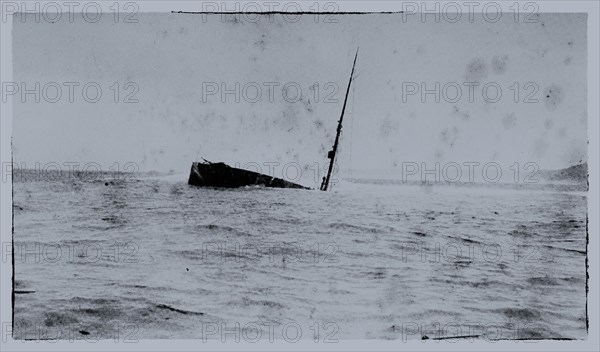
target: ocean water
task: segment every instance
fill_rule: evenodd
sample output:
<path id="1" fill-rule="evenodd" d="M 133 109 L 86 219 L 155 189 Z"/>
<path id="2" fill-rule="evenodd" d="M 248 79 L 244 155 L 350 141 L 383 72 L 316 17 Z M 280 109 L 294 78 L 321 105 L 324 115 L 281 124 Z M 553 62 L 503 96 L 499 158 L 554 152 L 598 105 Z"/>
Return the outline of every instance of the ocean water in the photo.
<path id="1" fill-rule="evenodd" d="M 25 339 L 138 339 L 157 338 L 241 340 L 280 340 L 313 339 L 322 343 L 348 339 L 441 339 L 451 337 L 494 339 L 586 338 L 586 248 L 587 194 L 581 187 L 559 187 L 555 185 L 510 187 L 376 184 L 368 182 L 343 183 L 332 192 L 254 188 L 227 190 L 189 187 L 184 178 L 136 177 L 120 180 L 109 179 L 14 182 L 14 337 Z"/>

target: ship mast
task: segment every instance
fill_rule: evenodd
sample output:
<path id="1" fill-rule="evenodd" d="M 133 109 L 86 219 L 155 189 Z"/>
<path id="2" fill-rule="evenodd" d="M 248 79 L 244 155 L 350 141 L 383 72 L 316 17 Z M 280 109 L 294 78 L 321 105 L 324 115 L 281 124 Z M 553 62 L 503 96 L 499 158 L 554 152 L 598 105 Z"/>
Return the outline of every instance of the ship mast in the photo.
<path id="1" fill-rule="evenodd" d="M 328 154 L 328 158 L 330 159 L 330 163 L 328 171 L 327 176 L 323 178 L 323 182 L 321 185 L 320 190 L 327 191 L 329 185 L 330 179 L 334 164 L 339 142 L 339 140 L 342 128 L 342 123 L 346 107 L 351 84 L 353 79 L 353 75 L 358 54 L 358 47 L 357 49 L 355 57 L 347 90 L 342 110 L 340 119 L 338 123 L 337 132 L 335 142 L 332 149 Z"/>

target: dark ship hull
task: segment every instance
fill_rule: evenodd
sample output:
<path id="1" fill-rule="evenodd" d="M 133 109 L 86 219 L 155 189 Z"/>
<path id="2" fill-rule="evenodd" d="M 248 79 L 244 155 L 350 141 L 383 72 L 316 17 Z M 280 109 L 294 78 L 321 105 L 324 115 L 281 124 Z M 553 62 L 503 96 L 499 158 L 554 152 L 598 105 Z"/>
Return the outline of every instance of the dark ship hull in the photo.
<path id="1" fill-rule="evenodd" d="M 246 170 L 231 167 L 223 163 L 213 163 L 207 162 L 203 163 L 195 162 L 192 166 L 188 183 L 190 185 L 204 187 L 229 188 L 236 188 L 250 186 L 261 186 L 273 188 L 310 189 L 305 187 L 285 180 Z"/>

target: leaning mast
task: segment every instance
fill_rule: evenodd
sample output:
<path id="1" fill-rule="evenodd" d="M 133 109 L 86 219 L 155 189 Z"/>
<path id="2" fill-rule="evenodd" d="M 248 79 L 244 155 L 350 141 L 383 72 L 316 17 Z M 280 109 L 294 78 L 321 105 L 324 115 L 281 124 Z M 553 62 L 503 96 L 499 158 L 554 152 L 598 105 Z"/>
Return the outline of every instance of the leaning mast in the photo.
<path id="1" fill-rule="evenodd" d="M 358 52 L 358 47 L 357 49 L 350 78 L 342 110 L 340 119 L 338 123 L 337 132 L 335 142 L 332 149 L 328 154 L 328 158 L 330 159 L 330 163 L 327 175 L 323 180 L 323 182 L 321 185 L 320 190 L 327 191 L 329 185 L 331 174 L 332 173 L 338 146 L 340 136 L 342 127 L 342 123 L 347 103 L 348 96 L 350 91 L 350 87 L 353 79 L 353 75 L 357 58 Z"/>

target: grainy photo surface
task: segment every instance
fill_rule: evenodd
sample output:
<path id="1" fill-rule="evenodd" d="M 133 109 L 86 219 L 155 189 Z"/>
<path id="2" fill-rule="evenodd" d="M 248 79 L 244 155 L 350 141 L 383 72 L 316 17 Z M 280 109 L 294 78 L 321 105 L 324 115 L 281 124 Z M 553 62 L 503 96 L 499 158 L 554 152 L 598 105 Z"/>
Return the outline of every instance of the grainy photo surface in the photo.
<path id="1" fill-rule="evenodd" d="M 588 13 L 548 13 L 533 5 L 503 3 L 496 9 L 481 3 L 471 11 L 463 5 L 409 3 L 392 12 L 345 12 L 335 3 L 306 3 L 268 8 L 262 3 L 198 3 L 197 11 L 143 12 L 135 2 L 64 5 L 3 3 L 3 17 L 12 19 L 12 82 L 2 82 L 2 102 L 12 99 L 12 160 L 3 160 L 2 182 L 12 182 L 13 220 L 12 249 L 13 272 L 11 333 L 15 340 L 134 341 L 149 339 L 189 339 L 230 343 L 314 341 L 313 349 L 348 340 L 438 341 L 585 340 L 589 338 L 588 285 L 588 74 Z"/>

